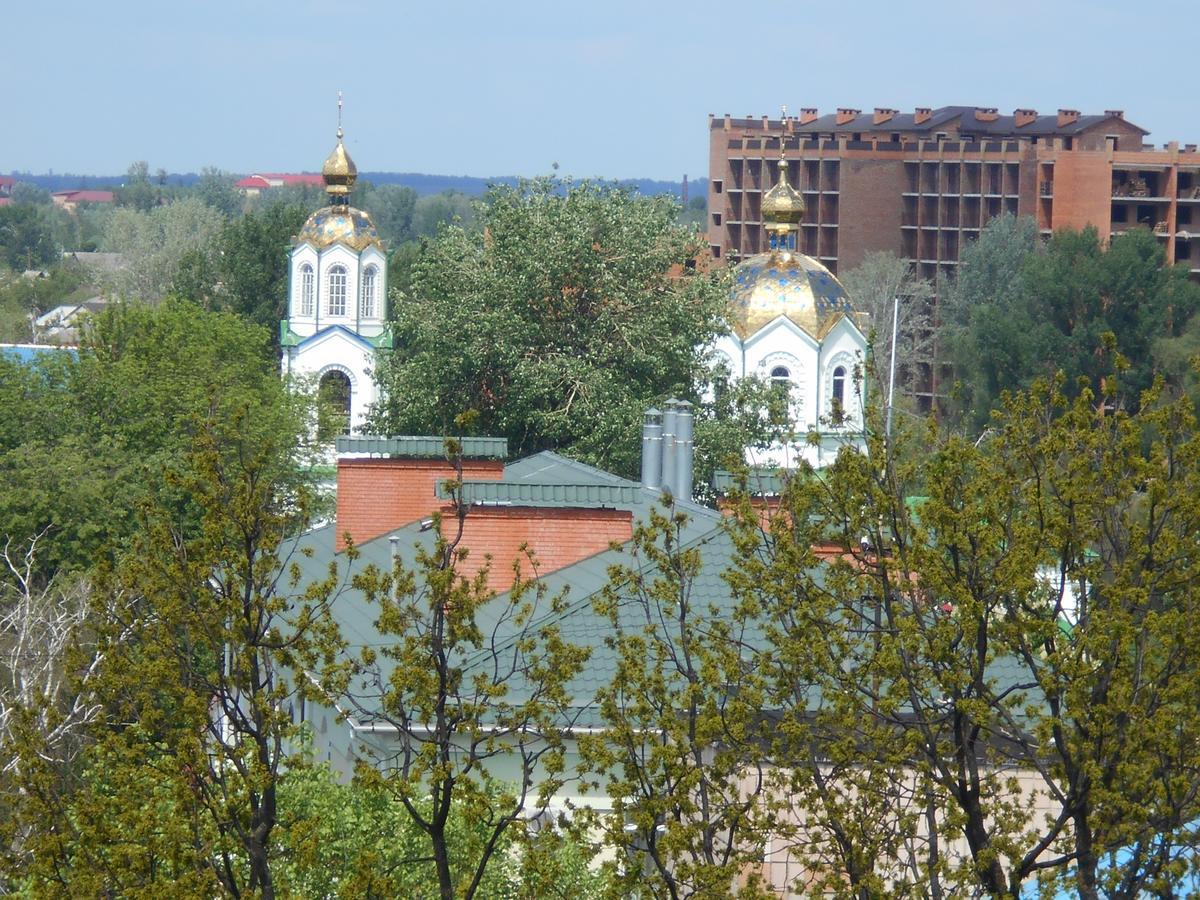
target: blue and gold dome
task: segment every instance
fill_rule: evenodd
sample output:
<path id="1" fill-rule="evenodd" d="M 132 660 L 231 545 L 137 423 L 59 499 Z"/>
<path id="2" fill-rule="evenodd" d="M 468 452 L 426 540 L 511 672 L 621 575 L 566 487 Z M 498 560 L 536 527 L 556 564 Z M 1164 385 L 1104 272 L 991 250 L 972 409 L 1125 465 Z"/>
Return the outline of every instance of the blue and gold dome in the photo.
<path id="1" fill-rule="evenodd" d="M 360 252 L 370 246 L 382 247 L 382 242 L 370 217 L 366 212 L 347 205 L 331 205 L 317 210 L 307 220 L 297 236 L 297 242 L 307 242 L 319 250 L 340 243 Z"/>
<path id="2" fill-rule="evenodd" d="M 771 250 L 751 257 L 735 267 L 730 299 L 729 319 L 733 331 L 743 340 L 782 315 L 816 339 L 821 339 L 842 316 L 854 316 L 854 309 L 843 286 L 831 272 L 818 261 L 795 251 L 795 230 L 805 211 L 803 198 L 787 181 L 785 160 L 781 159 L 779 181 L 762 199 L 762 215 L 769 233 Z"/>

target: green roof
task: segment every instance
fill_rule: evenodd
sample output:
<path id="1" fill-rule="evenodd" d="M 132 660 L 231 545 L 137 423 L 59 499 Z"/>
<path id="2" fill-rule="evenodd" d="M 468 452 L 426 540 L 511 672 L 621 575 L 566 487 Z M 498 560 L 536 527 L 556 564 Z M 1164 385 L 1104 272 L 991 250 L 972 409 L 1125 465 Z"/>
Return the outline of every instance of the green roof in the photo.
<path id="1" fill-rule="evenodd" d="M 641 503 L 641 487 L 636 485 L 538 483 L 475 480 L 462 482 L 461 496 L 464 503 L 546 507 L 577 508 L 628 508 Z M 444 483 L 438 485 L 437 495 L 443 499 L 450 499 L 450 492 Z"/>
<path id="2" fill-rule="evenodd" d="M 338 453 L 365 453 L 408 458 L 429 459 L 446 459 L 446 438 L 438 436 L 406 436 L 384 437 L 351 435 L 337 437 L 335 446 Z M 503 438 L 479 437 L 458 438 L 464 459 L 502 459 L 507 456 L 507 440 Z"/>

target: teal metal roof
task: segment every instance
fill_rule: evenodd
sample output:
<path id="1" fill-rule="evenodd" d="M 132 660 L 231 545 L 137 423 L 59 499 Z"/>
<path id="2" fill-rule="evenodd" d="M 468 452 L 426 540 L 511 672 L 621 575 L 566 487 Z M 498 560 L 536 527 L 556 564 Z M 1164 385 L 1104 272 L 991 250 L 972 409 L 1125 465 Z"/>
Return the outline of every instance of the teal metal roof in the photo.
<path id="1" fill-rule="evenodd" d="M 788 479 L 796 475 L 777 468 L 753 468 L 747 474 L 747 487 L 750 492 L 757 494 L 777 495 L 782 493 Z M 739 488 L 741 484 L 739 475 L 727 470 L 714 470 L 711 485 L 719 493 L 728 493 Z"/>
<path id="2" fill-rule="evenodd" d="M 365 453 L 408 458 L 429 459 L 446 459 L 445 437 L 436 436 L 405 436 L 383 437 L 351 435 L 338 437 L 335 442 L 336 452 L 341 453 Z M 507 454 L 507 441 L 503 438 L 479 437 L 467 437 L 458 439 L 462 447 L 462 454 L 464 459 L 503 459 Z"/>
<path id="3" fill-rule="evenodd" d="M 545 483 L 472 480 L 461 484 L 461 498 L 464 503 L 546 507 L 577 508 L 631 508 L 642 503 L 641 487 L 634 485 Z M 450 500 L 451 493 L 443 483 L 438 485 L 437 497 Z"/>

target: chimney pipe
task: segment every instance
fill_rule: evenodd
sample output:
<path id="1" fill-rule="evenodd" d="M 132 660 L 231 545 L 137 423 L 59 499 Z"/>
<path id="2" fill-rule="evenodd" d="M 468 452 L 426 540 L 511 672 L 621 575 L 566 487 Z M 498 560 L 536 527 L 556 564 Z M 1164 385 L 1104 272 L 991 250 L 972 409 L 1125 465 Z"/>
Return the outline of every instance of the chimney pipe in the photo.
<path id="1" fill-rule="evenodd" d="M 799 121 L 800 125 L 806 125 L 817 120 L 819 116 L 819 112 L 817 108 L 802 108 L 800 112 Z"/>
<path id="2" fill-rule="evenodd" d="M 644 488 L 656 490 L 660 487 L 663 462 L 663 437 L 662 414 L 659 410 L 652 408 L 646 410 L 642 432 L 641 484 Z"/>
<path id="3" fill-rule="evenodd" d="M 677 407 L 675 476 L 674 493 L 677 499 L 690 501 L 692 497 L 694 453 L 693 430 L 694 419 L 691 404 L 682 400 Z"/>
<path id="4" fill-rule="evenodd" d="M 676 483 L 677 461 L 676 438 L 678 422 L 678 401 L 673 398 L 665 402 L 662 415 L 662 460 L 660 480 L 659 485 L 664 492 L 674 493 Z"/>
<path id="5" fill-rule="evenodd" d="M 932 118 L 932 109 L 930 108 L 916 107 L 914 114 L 914 124 L 919 125 L 923 124 Z"/>

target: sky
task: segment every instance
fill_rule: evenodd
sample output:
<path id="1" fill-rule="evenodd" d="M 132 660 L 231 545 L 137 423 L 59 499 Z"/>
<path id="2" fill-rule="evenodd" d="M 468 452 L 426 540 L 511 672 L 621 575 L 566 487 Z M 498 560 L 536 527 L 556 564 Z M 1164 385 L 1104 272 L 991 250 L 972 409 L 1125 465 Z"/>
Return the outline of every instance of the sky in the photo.
<path id="1" fill-rule="evenodd" d="M 507 0 L 503 2 L 379 0 L 271 0 L 110 0 L 6 3 L 3 69 L 9 86 L 0 120 L 0 172 L 119 174 L 137 159 L 175 173 L 215 166 L 229 172 L 317 171 L 334 143 L 337 91 L 344 92 L 346 145 L 360 170 L 480 176 L 562 174 L 580 177 L 681 179 L 707 177 L 708 115 L 777 115 L 780 107 L 857 108 L 959 105 L 1095 112 L 1120 108 L 1156 142 L 1200 142 L 1200 92 L 1196 88 L 1196 0 L 1135 4 L 1110 0 L 956 0 L 832 0 L 761 3 L 660 0 Z"/>

